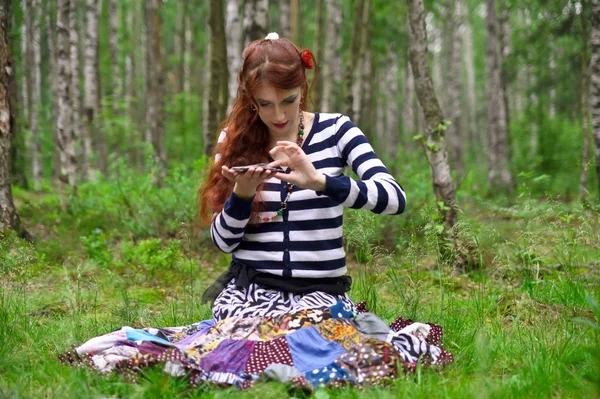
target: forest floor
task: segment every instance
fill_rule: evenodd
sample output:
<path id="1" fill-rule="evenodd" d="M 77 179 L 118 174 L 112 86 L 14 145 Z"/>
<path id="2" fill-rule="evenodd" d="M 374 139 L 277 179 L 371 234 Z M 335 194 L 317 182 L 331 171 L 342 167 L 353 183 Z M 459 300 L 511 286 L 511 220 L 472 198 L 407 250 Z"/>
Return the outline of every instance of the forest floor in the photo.
<path id="1" fill-rule="evenodd" d="M 392 224 L 387 219 L 364 212 L 347 211 L 348 260 L 355 283 L 350 295 L 356 301 L 367 300 L 368 308 L 389 322 L 399 315 L 419 321 L 430 321 L 444 326 L 444 348 L 454 354 L 454 363 L 440 370 L 422 368 L 386 387 L 330 389 L 317 389 L 316 398 L 461 397 L 600 397 L 600 212 L 581 203 L 570 204 L 526 198 L 507 206 L 488 201 L 463 201 L 461 216 L 462 245 L 476 254 L 465 271 L 444 264 L 442 246 L 446 243 L 435 237 L 435 222 Z M 101 202 L 88 192 L 80 191 L 83 202 L 56 193 L 34 194 L 18 190 L 15 197 L 25 226 L 37 238 L 32 245 L 9 235 L 0 242 L 0 397 L 104 398 L 109 397 L 246 397 L 277 398 L 292 395 L 282 383 L 264 382 L 247 391 L 209 388 L 191 389 L 184 380 L 168 376 L 158 369 L 150 370 L 138 385 L 129 383 L 118 375 L 103 376 L 87 369 L 66 367 L 58 361 L 57 355 L 88 339 L 127 325 L 134 327 L 187 325 L 210 317 L 210 308 L 199 303 L 204 288 L 228 265 L 228 257 L 214 251 L 205 231 L 195 236 L 183 217 L 143 219 L 152 212 L 139 209 L 123 197 L 124 208 L 114 208 L 106 198 Z M 417 219 L 428 210 L 416 210 L 403 217 Z M 161 205 L 170 203 L 165 193 Z"/>

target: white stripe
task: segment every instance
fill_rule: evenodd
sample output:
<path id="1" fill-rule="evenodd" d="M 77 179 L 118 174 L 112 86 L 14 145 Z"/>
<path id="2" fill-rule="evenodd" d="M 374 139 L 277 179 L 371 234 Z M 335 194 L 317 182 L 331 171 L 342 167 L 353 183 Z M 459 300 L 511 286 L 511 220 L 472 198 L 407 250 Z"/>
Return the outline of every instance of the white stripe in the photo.
<path id="1" fill-rule="evenodd" d="M 330 219 L 335 218 L 343 214 L 343 208 L 340 204 L 333 207 L 316 209 L 293 211 L 289 211 L 288 221 L 300 221 L 320 219 Z"/>
<path id="2" fill-rule="evenodd" d="M 227 225 L 233 228 L 245 228 L 248 223 L 249 219 L 249 218 L 242 220 L 240 220 L 236 219 L 229 215 L 224 211 L 220 213 L 222 214 Z"/>
<path id="3" fill-rule="evenodd" d="M 350 181 L 350 191 L 348 196 L 344 202 L 342 204 L 343 206 L 352 207 L 356 201 L 360 193 L 360 189 L 356 181 L 348 177 Z"/>
<path id="4" fill-rule="evenodd" d="M 220 250 L 226 253 L 231 253 L 239 244 L 239 242 L 234 243 L 233 245 L 229 246 L 220 238 L 218 234 L 212 232 L 212 229 L 214 229 L 214 224 L 211 230 L 211 234 L 216 244 Z"/>
<path id="5" fill-rule="evenodd" d="M 319 173 L 330 176 L 334 177 L 339 176 L 344 172 L 344 168 L 342 167 L 325 167 L 317 169 Z"/>
<path id="6" fill-rule="evenodd" d="M 224 227 L 222 225 L 220 221 L 220 218 L 216 218 L 215 221 L 214 225 L 215 229 L 219 234 L 222 237 L 226 239 L 239 238 L 241 238 L 244 234 L 243 232 L 236 234 L 232 233 Z"/>
<path id="7" fill-rule="evenodd" d="M 385 167 L 383 163 L 378 159 L 374 158 L 376 159 L 371 159 L 367 160 L 359 165 L 357 169 L 357 175 L 362 177 L 365 173 L 367 171 L 372 168 L 377 167 Z"/>
<path id="8" fill-rule="evenodd" d="M 318 196 L 317 196 L 316 192 L 312 190 L 306 189 L 307 190 L 297 191 L 299 192 L 294 191 L 291 195 L 289 201 L 292 202 L 306 200 L 315 199 L 320 197 Z"/>
<path id="9" fill-rule="evenodd" d="M 264 232 L 266 233 L 250 234 L 244 234 L 244 241 L 255 242 L 283 242 L 283 232 Z"/>
<path id="10" fill-rule="evenodd" d="M 356 158 L 366 153 L 374 152 L 372 146 L 368 143 L 362 143 L 357 146 L 353 149 L 351 151 L 348 155 L 348 162 L 349 164 L 353 164 Z"/>
<path id="11" fill-rule="evenodd" d="M 313 133 L 313 137 L 311 138 L 310 143 L 311 145 L 316 144 L 317 144 L 330 138 L 334 135 L 335 131 L 333 125 L 321 131 Z"/>
<path id="12" fill-rule="evenodd" d="M 323 229 L 303 231 L 290 231 L 289 233 L 290 241 L 296 242 L 315 241 L 327 240 L 336 239 L 341 237 L 343 233 L 343 228 L 342 226 L 330 229 Z"/>
<path id="13" fill-rule="evenodd" d="M 394 214 L 398 211 L 400 202 L 397 194 L 393 187 L 391 187 L 391 183 L 387 181 L 380 182 L 388 194 L 388 203 L 385 209 L 382 213 L 385 214 Z"/>
<path id="14" fill-rule="evenodd" d="M 283 262 L 283 252 L 279 251 L 274 252 L 264 251 L 257 251 L 241 250 L 242 249 L 235 251 L 236 258 L 255 261 L 274 261 Z"/>
<path id="15" fill-rule="evenodd" d="M 317 262 L 333 260 L 341 259 L 345 258 L 345 251 L 341 248 L 336 248 L 336 249 L 316 251 L 290 251 L 290 261 L 295 262 Z"/>
<path id="16" fill-rule="evenodd" d="M 364 136 L 360 129 L 359 129 L 355 126 L 346 131 L 343 136 L 339 139 L 338 144 L 338 150 L 340 154 L 342 154 L 344 149 L 353 138 L 360 136 Z"/>
<path id="17" fill-rule="evenodd" d="M 331 158 L 337 158 L 340 156 L 337 152 L 335 147 L 328 147 L 320 151 L 308 154 L 308 156 L 312 163 L 314 163 L 321 160 Z"/>
<path id="18" fill-rule="evenodd" d="M 226 134 L 225 130 L 222 130 L 218 138 L 218 141 L 216 142 L 220 143 L 223 142 L 226 136 Z"/>
<path id="19" fill-rule="evenodd" d="M 374 209 L 377 205 L 378 199 L 379 198 L 378 194 L 378 190 L 376 185 L 374 181 L 368 180 L 364 182 L 367 188 L 367 199 L 368 197 L 367 203 L 361 208 L 366 210 L 370 210 Z"/>
<path id="20" fill-rule="evenodd" d="M 296 269 L 292 270 L 292 276 L 299 278 L 313 278 L 336 277 L 344 276 L 347 272 L 347 268 L 345 265 L 344 267 L 332 270 L 323 271 L 321 270 L 298 270 Z"/>
<path id="21" fill-rule="evenodd" d="M 261 272 L 268 273 L 280 276 L 284 275 L 283 274 L 283 270 L 264 269 L 263 269 L 257 269 L 258 272 Z"/>
<path id="22" fill-rule="evenodd" d="M 264 190 L 260 192 L 261 200 L 267 202 L 280 202 L 281 200 L 281 195 L 280 191 L 266 191 Z"/>

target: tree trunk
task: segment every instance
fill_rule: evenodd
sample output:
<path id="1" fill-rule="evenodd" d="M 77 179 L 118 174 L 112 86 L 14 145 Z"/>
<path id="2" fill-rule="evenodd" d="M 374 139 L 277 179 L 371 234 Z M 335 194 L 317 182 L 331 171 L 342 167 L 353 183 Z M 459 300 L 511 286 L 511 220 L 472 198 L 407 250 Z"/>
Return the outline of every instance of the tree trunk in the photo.
<path id="1" fill-rule="evenodd" d="M 72 0 L 69 17 L 70 37 L 70 48 L 71 70 L 72 71 L 71 82 L 72 87 L 70 92 L 72 101 L 73 114 L 73 135 L 75 142 L 79 143 L 80 146 L 79 151 L 80 152 L 79 157 L 80 163 L 82 158 L 81 153 L 83 146 L 81 142 L 82 135 L 81 132 L 81 111 L 80 109 L 81 101 L 79 71 L 79 37 L 77 29 L 77 3 Z"/>
<path id="2" fill-rule="evenodd" d="M 599 193 L 600 191 L 600 0 L 591 0 L 592 7 L 591 10 L 591 67 L 590 65 L 591 86 L 592 127 L 594 136 L 595 148 L 595 162 Z"/>
<path id="3" fill-rule="evenodd" d="M 184 21 L 185 21 L 184 50 L 183 78 L 183 91 L 188 94 L 191 93 L 191 68 L 193 61 L 194 57 L 193 46 L 193 40 L 192 19 L 187 12 Z"/>
<path id="4" fill-rule="evenodd" d="M 299 31 L 298 27 L 299 5 L 299 0 L 291 0 L 290 23 L 290 30 L 291 38 L 294 43 L 298 44 L 299 36 L 298 31 Z"/>
<path id="5" fill-rule="evenodd" d="M 10 150 L 12 130 L 15 120 L 14 111 L 11 107 L 10 93 L 11 91 L 11 82 L 14 77 L 14 68 L 9 39 L 11 28 L 10 23 L 12 15 L 11 0 L 0 0 L 0 234 L 9 229 L 22 233 L 20 224 L 20 220 L 13 202 L 10 174 Z"/>
<path id="6" fill-rule="evenodd" d="M 120 82 L 121 74 L 119 69 L 118 48 L 118 44 L 119 40 L 118 36 L 119 16 L 118 0 L 109 0 L 109 46 L 111 65 L 111 98 L 113 114 L 117 115 L 118 113 L 121 90 L 121 80 Z"/>
<path id="7" fill-rule="evenodd" d="M 580 177 L 580 184 L 579 189 L 581 198 L 588 195 L 588 172 L 590 144 L 589 103 L 590 77 L 588 50 L 588 31 L 587 0 L 582 0 L 581 4 L 582 8 L 580 14 L 582 30 L 581 36 L 582 38 L 582 50 L 581 54 L 582 70 L 582 81 L 581 102 L 582 124 L 583 147 L 582 158 L 582 167 Z"/>
<path id="8" fill-rule="evenodd" d="M 365 87 L 369 84 L 371 72 L 370 26 L 370 0 L 363 0 L 362 17 L 360 39 L 360 46 L 357 69 L 353 84 L 353 108 L 354 122 L 357 124 L 362 123 L 362 117 L 371 111 L 367 102 L 368 92 Z M 363 128 L 368 131 L 368 120 Z M 370 133 L 366 131 L 367 135 Z"/>
<path id="9" fill-rule="evenodd" d="M 242 27 L 240 19 L 240 0 L 227 0 L 226 25 L 227 61 L 229 77 L 228 82 L 228 97 L 227 106 L 229 111 L 237 95 L 238 83 L 238 74 L 241 67 L 242 43 Z"/>
<path id="10" fill-rule="evenodd" d="M 409 60 L 404 73 L 403 98 L 402 123 L 403 127 L 403 138 L 404 136 L 403 144 L 406 144 L 406 142 L 412 140 L 412 137 L 417 133 L 415 129 L 416 128 L 415 117 L 414 94 L 415 87 L 414 84 L 414 76 L 412 70 L 412 66 Z"/>
<path id="11" fill-rule="evenodd" d="M 463 57 L 463 62 L 465 66 L 466 83 L 467 87 L 466 93 L 467 101 L 467 109 L 468 131 L 469 143 L 477 149 L 484 148 L 484 144 L 479 141 L 480 134 L 477 121 L 477 107 L 475 85 L 475 71 L 473 45 L 472 29 L 468 18 L 464 18 L 464 22 L 462 31 Z M 477 163 L 480 164 L 484 162 L 481 156 L 482 151 L 478 150 L 474 151 Z"/>
<path id="12" fill-rule="evenodd" d="M 312 103 L 317 107 L 319 107 L 321 103 L 321 92 L 322 88 L 321 83 L 319 80 L 318 73 L 322 64 L 323 48 L 324 19 L 323 13 L 324 9 L 324 0 L 317 0 L 316 7 L 316 18 L 315 37 L 313 49 L 316 59 L 316 66 L 314 78 L 317 78 L 317 83 L 312 93 Z"/>
<path id="13" fill-rule="evenodd" d="M 354 10 L 354 29 L 351 36 L 350 52 L 347 66 L 344 71 L 345 106 L 345 113 L 352 121 L 355 118 L 353 106 L 354 100 L 353 86 L 356 74 L 356 65 L 360 60 L 358 53 L 360 48 L 361 30 L 357 28 L 360 27 L 363 16 L 363 12 L 364 0 L 356 0 Z"/>
<path id="14" fill-rule="evenodd" d="M 384 136 L 383 134 L 385 144 L 383 147 L 387 156 L 391 159 L 395 158 L 399 142 L 398 117 L 398 55 L 394 48 L 388 55 L 388 68 L 385 77 L 385 83 L 383 90 L 387 92 L 387 101 L 385 105 L 385 110 L 387 125 Z"/>
<path id="15" fill-rule="evenodd" d="M 290 5 L 291 7 L 290 0 L 279 0 L 280 14 L 280 27 L 281 37 L 291 39 L 290 12 L 291 14 Z"/>
<path id="16" fill-rule="evenodd" d="M 166 177 L 166 159 L 164 145 L 164 84 L 163 61 L 161 52 L 162 48 L 162 40 L 161 33 L 162 21 L 160 11 L 162 0 L 147 0 L 145 3 L 145 17 L 147 52 L 146 53 L 146 66 L 148 75 L 147 86 L 146 130 L 147 129 L 146 137 L 150 138 L 153 148 L 153 156 L 156 169 L 153 175 L 153 182 L 160 187 L 164 184 Z"/>
<path id="17" fill-rule="evenodd" d="M 268 0 L 246 0 L 245 5 L 244 27 L 245 39 L 245 45 L 246 45 L 255 40 L 262 39 L 267 35 L 268 15 Z"/>
<path id="18" fill-rule="evenodd" d="M 208 102 L 208 113 L 207 128 L 204 139 L 204 153 L 208 155 L 212 154 L 215 142 L 215 138 L 217 133 L 219 120 L 219 97 L 222 84 L 222 80 L 226 74 L 225 59 L 222 59 L 219 49 L 222 45 L 224 25 L 223 16 L 223 5 L 222 0 L 211 0 L 209 11 L 210 47 L 209 83 Z M 249 28 L 256 25 L 253 19 L 249 19 L 250 24 L 245 26 L 248 39 L 253 40 L 252 32 L 256 33 L 256 28 Z M 249 8 L 246 8 L 247 13 Z"/>
<path id="19" fill-rule="evenodd" d="M 455 188 L 450 171 L 444 138 L 444 129 L 439 127 L 444 126 L 444 118 L 435 93 L 429 69 L 425 23 L 425 12 L 423 0 L 407 0 L 408 6 L 410 42 L 409 49 L 409 55 L 415 78 L 415 88 L 418 99 L 424 111 L 426 122 L 426 131 L 422 143 L 428 159 L 432 176 L 434 191 L 439 210 L 443 217 L 444 223 L 447 230 L 453 228 L 457 220 L 457 216 L 455 204 Z"/>
<path id="20" fill-rule="evenodd" d="M 101 172 L 106 176 L 107 172 L 106 154 L 101 147 L 106 144 L 100 138 L 100 134 L 95 132 L 94 123 L 94 119 L 97 112 L 98 96 L 98 84 L 96 80 L 97 76 L 98 62 L 98 10 L 99 0 L 87 0 L 87 21 L 85 42 L 84 63 L 84 111 L 83 144 L 81 160 L 81 174 L 82 181 L 87 181 L 89 177 L 90 167 L 90 160 L 92 156 L 92 141 L 93 137 L 95 146 L 98 151 L 98 166 Z"/>
<path id="21" fill-rule="evenodd" d="M 486 67 L 487 73 L 486 90 L 488 114 L 488 179 L 489 189 L 494 192 L 499 191 L 511 193 L 515 190 L 512 176 L 509 170 L 509 159 L 508 136 L 502 86 L 502 81 L 495 4 L 495 0 L 486 0 L 487 12 L 486 20 L 487 24 L 486 47 Z"/>
<path id="22" fill-rule="evenodd" d="M 31 55 L 31 13 L 30 9 L 32 0 L 22 0 L 23 22 L 21 28 L 21 66 L 22 72 L 21 95 L 21 104 L 23 120 L 30 121 L 30 94 L 30 70 L 32 58 Z"/>
<path id="23" fill-rule="evenodd" d="M 505 8 L 501 11 L 499 28 L 500 38 L 500 57 L 499 62 L 501 70 L 502 91 L 505 113 L 505 119 L 508 133 L 510 130 L 510 104 L 509 99 L 512 97 L 509 95 L 508 80 L 506 69 L 503 65 L 504 60 L 510 56 L 511 52 L 511 40 L 510 19 L 510 15 L 508 10 Z"/>
<path id="24" fill-rule="evenodd" d="M 32 23 L 31 57 L 32 55 L 31 74 L 31 120 L 30 124 L 31 128 L 31 146 L 32 166 L 34 190 L 40 190 L 43 176 L 42 163 L 42 156 L 40 132 L 39 119 L 39 112 L 41 109 L 41 57 L 40 34 L 42 14 L 42 10 L 40 0 L 32 0 L 31 4 L 32 8 Z"/>
<path id="25" fill-rule="evenodd" d="M 326 0 L 327 14 L 327 33 L 323 42 L 324 54 L 323 60 L 318 60 L 322 66 L 321 82 L 322 88 L 322 96 L 320 106 L 322 112 L 330 112 L 334 107 L 336 95 L 335 90 L 336 83 L 339 83 L 339 79 L 336 79 L 336 75 L 339 74 L 339 55 L 341 44 L 341 17 L 340 0 Z"/>
<path id="26" fill-rule="evenodd" d="M 71 52 L 69 23 L 69 16 L 71 8 L 71 0 L 59 0 L 57 14 L 57 28 L 58 74 L 57 78 L 58 92 L 58 104 L 57 127 L 61 166 L 59 177 L 61 181 L 74 187 L 76 184 L 76 167 L 75 140 L 73 128 L 72 81 L 72 76 L 70 52 Z"/>
<path id="27" fill-rule="evenodd" d="M 57 68 L 57 60 L 55 30 L 56 22 L 53 16 L 56 16 L 55 11 L 49 2 L 45 0 L 44 5 L 46 17 L 46 28 L 48 55 L 48 76 L 49 85 L 48 89 L 50 93 L 51 103 L 50 113 L 54 119 L 57 114 L 57 76 L 56 72 Z M 60 154 L 58 142 L 57 132 L 54 125 L 51 126 L 52 146 L 52 182 L 57 182 L 60 169 Z"/>
<path id="28" fill-rule="evenodd" d="M 448 33 L 451 40 L 449 42 L 449 66 L 447 70 L 446 81 L 446 95 L 447 101 L 446 108 L 446 112 L 451 123 L 446 132 L 446 140 L 448 144 L 450 162 L 460 179 L 464 174 L 463 151 L 463 146 L 465 143 L 461 121 L 462 110 L 461 97 L 461 47 L 462 47 L 460 30 L 462 23 L 462 9 L 463 5 L 461 0 L 454 0 L 454 8 L 450 17 Z"/>

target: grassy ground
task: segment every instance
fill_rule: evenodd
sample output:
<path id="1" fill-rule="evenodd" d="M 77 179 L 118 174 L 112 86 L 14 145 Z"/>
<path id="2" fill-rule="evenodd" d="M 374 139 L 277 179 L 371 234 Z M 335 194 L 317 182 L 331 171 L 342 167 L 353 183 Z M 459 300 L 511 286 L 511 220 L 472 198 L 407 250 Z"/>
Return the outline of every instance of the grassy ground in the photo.
<path id="1" fill-rule="evenodd" d="M 598 397 L 600 393 L 599 269 L 600 251 L 600 213 L 584 205 L 535 200 L 525 196 L 509 207 L 486 201 L 462 201 L 461 247 L 470 249 L 472 256 L 465 271 L 444 263 L 445 243 L 437 235 L 431 208 L 418 208 L 399 218 L 373 216 L 366 212 L 347 212 L 346 234 L 354 286 L 351 295 L 356 301 L 367 300 L 371 309 L 390 322 L 398 315 L 444 325 L 444 347 L 455 355 L 455 363 L 441 370 L 422 369 L 386 388 L 317 390 L 317 398 L 428 397 Z M 212 250 L 205 231 L 196 235 L 189 223 L 191 211 L 176 183 L 158 195 L 138 185 L 134 197 L 126 180 L 120 190 L 98 186 L 81 189 L 77 199 L 55 193 L 38 194 L 16 191 L 17 202 L 25 224 L 38 240 L 31 245 L 9 235 L 0 240 L 0 397 L 248 397 L 275 398 L 290 395 L 282 384 L 264 383 L 248 391 L 204 389 L 190 390 L 184 381 L 164 375 L 160 370 L 151 370 L 139 385 L 128 384 L 116 375 L 104 377 L 95 372 L 61 366 L 56 355 L 92 337 L 126 325 L 134 327 L 186 325 L 210 317 L 210 309 L 198 303 L 203 290 L 228 263 L 227 257 Z"/>

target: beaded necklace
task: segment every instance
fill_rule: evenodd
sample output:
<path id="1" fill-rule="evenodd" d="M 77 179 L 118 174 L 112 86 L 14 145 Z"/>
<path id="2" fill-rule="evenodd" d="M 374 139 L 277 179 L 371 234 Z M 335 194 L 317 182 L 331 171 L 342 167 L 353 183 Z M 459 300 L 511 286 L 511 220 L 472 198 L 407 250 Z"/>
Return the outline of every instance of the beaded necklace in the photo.
<path id="1" fill-rule="evenodd" d="M 294 187 L 294 185 L 290 183 L 286 183 L 288 184 L 286 198 L 281 202 L 279 210 L 275 214 L 270 217 L 266 217 L 262 218 L 262 222 L 268 222 L 275 219 L 279 216 L 283 215 L 284 210 L 287 210 L 288 202 Z M 304 117 L 302 111 L 300 114 L 299 131 L 297 137 L 296 144 L 301 148 L 304 141 L 303 135 L 304 137 Z"/>

